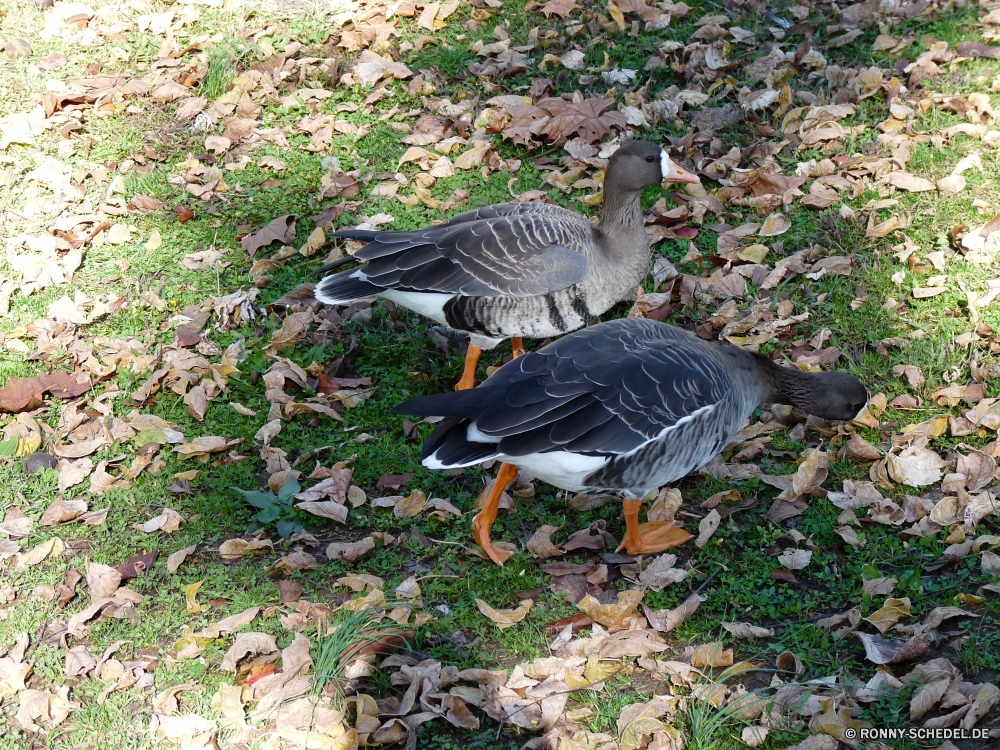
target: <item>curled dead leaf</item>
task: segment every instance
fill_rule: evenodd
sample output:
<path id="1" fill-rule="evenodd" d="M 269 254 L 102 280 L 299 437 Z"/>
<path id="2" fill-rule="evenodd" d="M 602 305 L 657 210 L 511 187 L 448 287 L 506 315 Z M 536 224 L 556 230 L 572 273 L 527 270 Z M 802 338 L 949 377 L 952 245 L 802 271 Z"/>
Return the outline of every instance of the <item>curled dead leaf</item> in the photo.
<path id="1" fill-rule="evenodd" d="M 476 605 L 480 612 L 494 623 L 501 630 L 509 628 L 521 621 L 525 618 L 530 611 L 533 603 L 530 599 L 522 600 L 517 608 L 502 610 L 495 609 L 482 599 L 475 598 Z"/>

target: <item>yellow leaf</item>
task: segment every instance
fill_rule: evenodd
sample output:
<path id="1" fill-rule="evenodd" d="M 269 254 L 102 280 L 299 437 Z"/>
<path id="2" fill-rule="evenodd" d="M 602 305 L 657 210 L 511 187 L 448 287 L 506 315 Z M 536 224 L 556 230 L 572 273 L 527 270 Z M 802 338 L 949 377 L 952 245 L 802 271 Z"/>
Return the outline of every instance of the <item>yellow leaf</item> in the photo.
<path id="1" fill-rule="evenodd" d="M 613 2 L 610 2 L 608 8 L 609 14 L 615 22 L 618 27 L 619 31 L 625 31 L 627 28 L 622 10 Z"/>
<path id="2" fill-rule="evenodd" d="M 750 263 L 761 263 L 769 252 L 769 248 L 761 244 L 754 244 L 742 250 L 737 254 L 739 258 Z"/>
<path id="3" fill-rule="evenodd" d="M 426 503 L 426 494 L 419 489 L 415 489 L 409 496 L 399 501 L 394 507 L 394 516 L 398 518 L 408 517 L 409 518 L 418 515 L 423 509 Z"/>
<path id="4" fill-rule="evenodd" d="M 733 665 L 733 653 L 732 649 L 723 649 L 723 644 L 720 642 L 715 642 L 702 645 L 696 648 L 691 660 L 692 667 L 701 668 L 708 666 L 717 667 L 729 667 Z"/>
<path id="5" fill-rule="evenodd" d="M 475 600 L 477 607 L 481 613 L 490 619 L 501 630 L 506 629 L 523 620 L 531 609 L 532 605 L 532 600 L 528 599 L 522 600 L 519 607 L 513 609 L 503 610 L 496 610 L 483 600 L 477 598 Z"/>
<path id="6" fill-rule="evenodd" d="M 196 596 L 199 589 L 204 583 L 204 579 L 185 588 L 185 599 L 187 611 L 193 615 L 200 614 L 204 609 L 196 600 Z"/>
<path id="7" fill-rule="evenodd" d="M 980 604 L 984 601 L 983 597 L 967 593 L 963 593 L 955 596 L 953 601 L 962 606 L 971 606 Z"/>
<path id="8" fill-rule="evenodd" d="M 616 673 L 621 666 L 614 662 L 606 662 L 602 664 L 596 654 L 589 654 L 585 669 L 584 675 L 588 683 L 592 685 L 602 681 Z"/>
<path id="9" fill-rule="evenodd" d="M 891 598 L 886 600 L 885 605 L 870 616 L 863 619 L 874 625 L 883 635 L 889 630 L 895 626 L 902 617 L 908 617 L 911 615 L 910 606 L 910 600 L 906 598 L 901 599 Z"/>
<path id="10" fill-rule="evenodd" d="M 633 613 L 637 608 L 643 597 L 643 592 L 629 589 L 618 593 L 618 600 L 617 604 L 602 605 L 596 598 L 588 594 L 577 604 L 578 609 L 595 621 L 606 627 L 612 627 L 618 625 L 625 618 Z"/>

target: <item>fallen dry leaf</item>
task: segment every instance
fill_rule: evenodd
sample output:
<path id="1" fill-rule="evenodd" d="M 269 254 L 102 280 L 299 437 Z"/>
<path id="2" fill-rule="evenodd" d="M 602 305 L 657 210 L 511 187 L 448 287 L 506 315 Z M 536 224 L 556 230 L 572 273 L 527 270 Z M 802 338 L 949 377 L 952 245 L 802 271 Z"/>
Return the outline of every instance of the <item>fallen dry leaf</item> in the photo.
<path id="1" fill-rule="evenodd" d="M 633 614 L 638 607 L 643 597 L 643 592 L 630 589 L 625 591 L 618 591 L 616 604 L 602 604 L 590 594 L 585 595 L 577 604 L 578 609 L 595 621 L 606 627 L 613 627 L 618 625 L 627 617 Z"/>
<path id="2" fill-rule="evenodd" d="M 501 630 L 509 628 L 522 621 L 530 611 L 533 603 L 530 599 L 522 600 L 517 608 L 502 610 L 497 610 L 481 599 L 475 598 L 476 605 L 480 612 L 494 623 Z"/>
<path id="3" fill-rule="evenodd" d="M 174 573 L 187 558 L 191 554 L 196 550 L 197 545 L 191 545 L 193 546 L 186 547 L 170 555 L 167 559 L 167 569 L 169 573 Z"/>
<path id="4" fill-rule="evenodd" d="M 782 566 L 790 570 L 799 570 L 805 568 L 810 563 L 813 552 L 810 550 L 806 550 L 790 548 L 785 550 L 777 559 Z"/>
<path id="5" fill-rule="evenodd" d="M 354 562 L 375 549 L 375 541 L 373 537 L 369 536 L 356 542 L 348 543 L 332 543 L 326 547 L 326 555 L 329 560 L 344 560 L 350 562 Z"/>

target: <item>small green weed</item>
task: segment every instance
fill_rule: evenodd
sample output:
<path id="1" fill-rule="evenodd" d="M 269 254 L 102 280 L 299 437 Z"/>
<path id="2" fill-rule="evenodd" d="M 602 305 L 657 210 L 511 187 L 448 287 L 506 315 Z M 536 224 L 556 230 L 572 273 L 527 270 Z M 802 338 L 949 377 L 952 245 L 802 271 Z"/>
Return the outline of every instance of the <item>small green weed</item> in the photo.
<path id="1" fill-rule="evenodd" d="M 252 520 L 262 528 L 274 522 L 278 533 L 282 538 L 286 538 L 303 529 L 303 525 L 291 519 L 296 513 L 292 505 L 293 496 L 301 491 L 301 487 L 296 479 L 290 477 L 281 487 L 277 495 L 271 491 L 264 492 L 253 490 L 242 490 L 235 487 L 231 489 L 242 494 L 250 505 L 258 509 L 258 513 L 254 515 Z"/>

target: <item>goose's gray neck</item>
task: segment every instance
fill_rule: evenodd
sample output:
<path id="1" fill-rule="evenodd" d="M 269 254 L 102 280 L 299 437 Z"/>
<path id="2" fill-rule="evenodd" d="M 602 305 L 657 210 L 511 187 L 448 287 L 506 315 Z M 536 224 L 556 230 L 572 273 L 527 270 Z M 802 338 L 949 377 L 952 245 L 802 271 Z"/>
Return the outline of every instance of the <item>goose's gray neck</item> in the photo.
<path id="1" fill-rule="evenodd" d="M 762 377 L 764 389 L 761 403 L 767 402 L 787 404 L 800 408 L 808 409 L 815 395 L 815 390 L 818 384 L 815 375 L 796 368 L 782 367 L 763 355 L 755 355 Z"/>
<path id="2" fill-rule="evenodd" d="M 619 188 L 612 182 L 605 185 L 600 224 L 601 231 L 611 234 L 622 232 L 633 234 L 641 233 L 645 237 L 644 220 L 640 203 L 641 191 L 632 191 Z"/>

